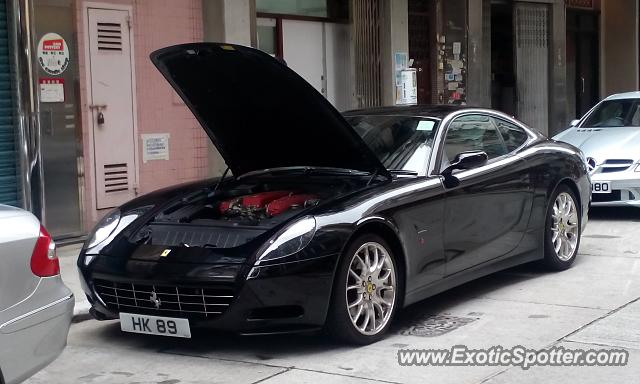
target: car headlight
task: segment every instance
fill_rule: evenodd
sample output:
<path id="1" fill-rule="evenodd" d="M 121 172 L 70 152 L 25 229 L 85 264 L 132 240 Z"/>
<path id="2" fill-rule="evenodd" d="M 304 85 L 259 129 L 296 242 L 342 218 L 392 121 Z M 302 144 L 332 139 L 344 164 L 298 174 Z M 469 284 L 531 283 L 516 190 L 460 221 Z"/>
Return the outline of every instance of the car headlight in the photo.
<path id="1" fill-rule="evenodd" d="M 96 226 L 89 241 L 88 240 L 85 253 L 87 256 L 84 262 L 88 265 L 93 259 L 93 256 L 98 255 L 102 249 L 107 245 L 120 233 L 139 217 L 146 213 L 149 210 L 154 206 L 143 206 L 122 214 L 119 210 L 115 210 L 103 218 Z"/>
<path id="2" fill-rule="evenodd" d="M 286 227 L 268 242 L 263 251 L 260 252 L 256 265 L 263 261 L 277 259 L 291 255 L 302 250 L 311 242 L 316 230 L 316 221 L 314 217 L 309 216 L 301 219 Z"/>
<path id="3" fill-rule="evenodd" d="M 114 210 L 103 218 L 96 226 L 90 239 L 87 246 L 88 249 L 92 248 L 100 244 L 106 240 L 114 231 L 117 228 L 121 218 L 120 210 Z"/>

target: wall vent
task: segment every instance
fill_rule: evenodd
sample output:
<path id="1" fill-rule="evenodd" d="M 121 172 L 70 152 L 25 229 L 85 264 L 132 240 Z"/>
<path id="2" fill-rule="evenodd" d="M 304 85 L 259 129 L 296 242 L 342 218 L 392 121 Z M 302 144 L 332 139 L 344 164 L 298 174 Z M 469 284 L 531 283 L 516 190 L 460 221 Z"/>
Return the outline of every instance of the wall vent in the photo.
<path id="1" fill-rule="evenodd" d="M 106 194 L 125 191 L 129 190 L 129 183 L 128 168 L 126 162 L 121 164 L 108 164 L 104 166 L 104 172 L 105 192 Z"/>
<path id="2" fill-rule="evenodd" d="M 117 23 L 97 22 L 98 42 L 98 51 L 111 51 L 122 52 L 122 24 Z"/>

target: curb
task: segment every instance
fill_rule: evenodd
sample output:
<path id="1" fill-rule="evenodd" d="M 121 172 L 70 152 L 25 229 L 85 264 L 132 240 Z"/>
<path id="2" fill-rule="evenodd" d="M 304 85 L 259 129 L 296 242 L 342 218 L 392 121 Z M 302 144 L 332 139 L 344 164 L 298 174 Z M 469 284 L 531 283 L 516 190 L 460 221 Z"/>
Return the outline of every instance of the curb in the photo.
<path id="1" fill-rule="evenodd" d="M 86 299 L 81 301 L 76 301 L 74 308 L 72 320 L 73 323 L 77 323 L 85 321 L 91 319 L 92 317 L 89 312 L 91 306 Z"/>

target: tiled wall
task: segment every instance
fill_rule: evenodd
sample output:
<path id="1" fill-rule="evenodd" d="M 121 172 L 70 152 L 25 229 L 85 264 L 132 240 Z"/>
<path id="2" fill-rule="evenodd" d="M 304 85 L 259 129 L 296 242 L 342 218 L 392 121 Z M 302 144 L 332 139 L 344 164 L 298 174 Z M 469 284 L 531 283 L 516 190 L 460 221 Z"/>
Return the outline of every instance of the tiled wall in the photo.
<path id="1" fill-rule="evenodd" d="M 170 160 L 158 160 L 142 163 L 142 153 L 138 152 L 139 186 L 140 195 L 164 187 L 207 177 L 207 149 L 208 138 L 188 109 L 175 93 L 149 60 L 149 54 L 156 49 L 179 43 L 202 41 L 203 37 L 202 14 L 202 0 L 101 0 L 98 4 L 111 4 L 132 6 L 133 46 L 135 58 L 138 141 L 139 152 L 142 147 L 140 134 L 161 133 L 170 133 Z M 96 210 L 94 169 L 90 139 L 90 112 L 88 107 L 85 47 L 85 29 L 86 6 L 93 2 L 78 0 L 76 4 L 76 9 L 80 64 L 83 139 L 85 178 L 84 198 L 85 226 L 88 230 L 104 213 Z"/>

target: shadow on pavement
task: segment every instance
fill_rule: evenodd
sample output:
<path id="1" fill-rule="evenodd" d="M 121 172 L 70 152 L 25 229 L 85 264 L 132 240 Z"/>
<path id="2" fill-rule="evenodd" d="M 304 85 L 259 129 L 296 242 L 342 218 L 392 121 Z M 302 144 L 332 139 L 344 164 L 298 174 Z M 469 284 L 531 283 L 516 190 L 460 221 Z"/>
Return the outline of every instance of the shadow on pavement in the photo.
<path id="1" fill-rule="evenodd" d="M 615 221 L 625 221 L 640 222 L 640 208 L 633 207 L 591 207 L 589 214 L 589 220 Z"/>

